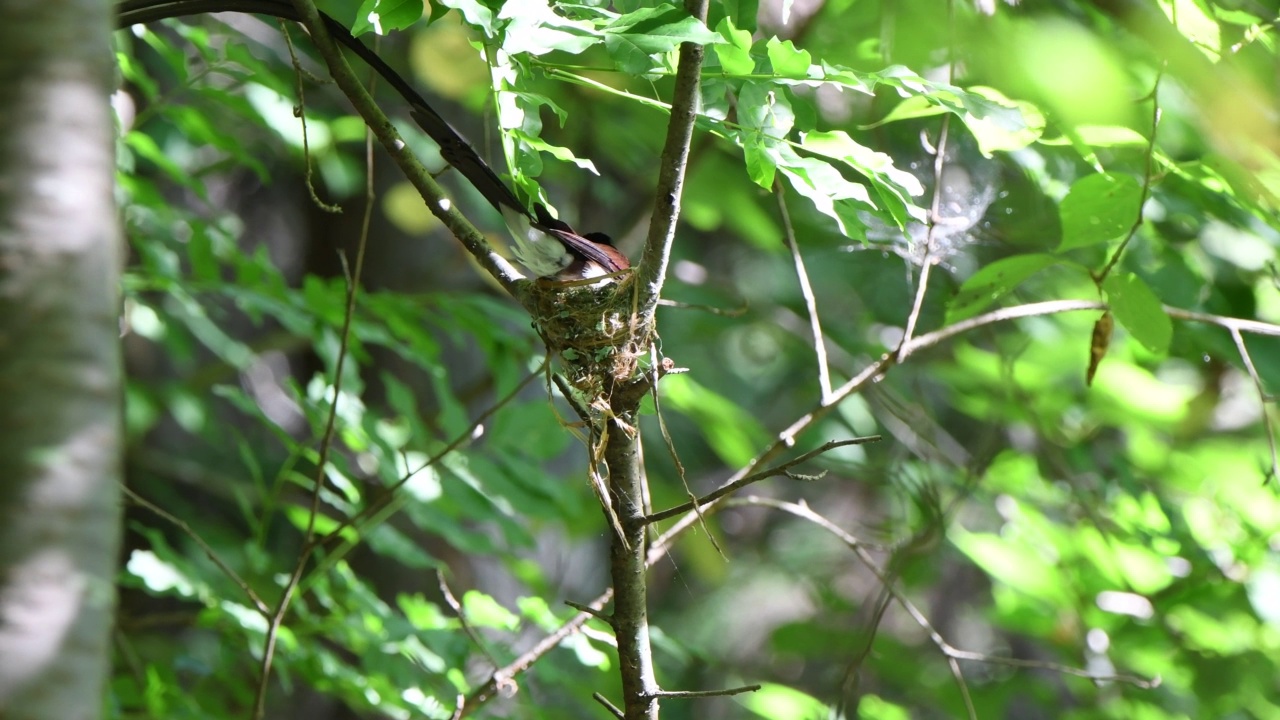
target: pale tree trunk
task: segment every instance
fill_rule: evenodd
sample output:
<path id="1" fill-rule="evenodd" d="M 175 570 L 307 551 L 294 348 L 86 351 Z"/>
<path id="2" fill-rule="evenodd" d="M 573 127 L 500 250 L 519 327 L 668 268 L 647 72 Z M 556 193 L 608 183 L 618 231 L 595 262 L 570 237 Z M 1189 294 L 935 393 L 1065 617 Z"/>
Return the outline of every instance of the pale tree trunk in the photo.
<path id="1" fill-rule="evenodd" d="M 110 49 L 111 9 L 106 0 L 0 0 L 0 718 L 7 720 L 77 720 L 100 717 L 109 666 L 110 633 L 114 602 L 113 580 L 119 544 L 119 515 L 121 368 L 118 345 L 118 287 L 120 236 L 113 198 L 113 124 L 108 100 L 114 64 Z"/>

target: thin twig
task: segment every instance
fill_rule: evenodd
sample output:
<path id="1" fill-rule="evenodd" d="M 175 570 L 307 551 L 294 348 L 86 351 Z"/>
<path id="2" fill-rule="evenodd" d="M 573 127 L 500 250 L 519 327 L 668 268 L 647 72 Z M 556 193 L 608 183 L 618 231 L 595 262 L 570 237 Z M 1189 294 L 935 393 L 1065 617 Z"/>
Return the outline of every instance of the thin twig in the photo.
<path id="1" fill-rule="evenodd" d="M 741 307 L 728 309 L 702 304 L 688 303 L 666 299 L 660 299 L 657 304 L 661 307 L 669 307 L 679 309 L 687 309 L 698 310 L 719 316 L 733 318 L 742 317 L 750 307 L 745 300 Z"/>
<path id="2" fill-rule="evenodd" d="M 913 303 L 897 353 L 899 362 L 904 361 L 910 352 L 910 343 L 913 338 L 926 295 L 934 259 L 936 229 L 941 221 L 940 207 L 943 190 L 943 181 L 951 115 L 944 114 L 941 121 L 939 139 L 934 148 L 934 184 L 926 233 L 925 250 L 921 263 L 921 272 Z"/>
<path id="3" fill-rule="evenodd" d="M 607 614 L 602 611 L 587 605 L 568 600 L 563 601 L 568 606 L 580 612 L 588 614 L 608 624 L 612 624 L 612 620 Z"/>
<path id="4" fill-rule="evenodd" d="M 1016 319 L 1072 312 L 1105 310 L 1109 307 L 1102 302 L 1077 300 L 1054 300 L 1003 308 L 955 323 L 915 339 L 909 345 L 910 352 L 939 344 L 953 337 L 983 326 Z"/>
<path id="5" fill-rule="evenodd" d="M 332 539 L 340 537 L 344 531 L 359 524 L 356 535 L 363 535 L 369 524 L 374 523 L 377 516 L 385 511 L 388 516 L 404 498 L 397 492 L 415 477 L 475 437 L 477 431 L 487 419 L 514 400 L 525 387 L 543 371 L 539 368 L 528 375 L 505 396 L 484 411 L 465 429 L 446 445 L 415 468 L 409 468 L 406 461 L 406 472 L 393 484 L 387 487 L 380 497 L 361 511 L 342 521 L 326 535 L 316 537 L 303 549 L 307 552 L 313 552 L 316 548 L 328 544 Z M 324 562 L 312 572 L 321 573 L 344 556 L 345 548 L 326 554 Z"/>
<path id="6" fill-rule="evenodd" d="M 947 112 L 941 119 L 938 142 L 934 144 L 934 162 L 933 167 L 934 183 L 926 233 L 925 250 L 921 264 L 921 273 L 912 307 L 897 352 L 899 362 L 904 361 L 910 352 L 910 342 L 914 335 L 926 295 L 936 250 L 936 230 L 941 221 L 941 200 L 951 117 Z M 947 84 L 954 84 L 955 74 L 955 35 L 954 0 L 946 0 L 948 38 L 947 43 Z"/>
<path id="7" fill-rule="evenodd" d="M 612 502 L 612 494 L 606 481 L 598 469 L 601 462 L 599 451 L 604 438 L 597 440 L 598 431 L 590 409 L 583 404 L 567 380 L 559 373 L 551 373 L 547 364 L 547 373 L 569 405 L 580 418 L 588 431 L 585 436 L 564 421 L 552 405 L 553 411 L 562 423 L 566 427 L 584 442 L 588 451 L 588 480 L 605 516 L 618 538 L 625 538 L 625 533 Z M 603 432 L 607 433 L 607 425 Z"/>
<path id="8" fill-rule="evenodd" d="M 525 671 L 547 653 L 558 646 L 564 639 L 577 632 L 595 614 L 584 611 L 577 614 L 558 629 L 551 633 L 515 660 L 493 674 L 489 680 L 471 693 L 468 697 L 462 717 L 470 716 L 472 709 L 477 709 L 498 695 L 512 682 L 513 677 Z M 613 589 L 607 589 L 603 594 L 587 606 L 599 613 L 613 597 Z"/>
<path id="9" fill-rule="evenodd" d="M 882 438 L 878 435 L 842 440 L 830 441 L 817 448 L 791 460 L 758 472 L 752 473 L 724 485 L 696 500 L 649 515 L 645 518 L 645 522 L 651 524 L 691 510 L 698 510 L 735 491 L 755 482 L 771 477 L 787 474 L 788 470 L 813 458 L 840 447 L 876 442 Z"/>
<path id="10" fill-rule="evenodd" d="M 194 541 L 214 564 L 245 593 L 258 611 L 265 617 L 271 615 L 271 609 L 239 575 L 219 557 L 212 547 L 187 523 L 147 500 L 128 487 L 121 485 L 122 492 L 133 502 L 149 510 L 175 526 Z"/>
<path id="11" fill-rule="evenodd" d="M 461 627 L 477 648 L 489 662 L 493 668 L 497 669 L 500 665 L 467 620 L 463 607 L 451 591 L 443 571 L 438 569 L 437 573 L 438 583 L 443 597 L 448 605 L 456 614 Z"/>
<path id="12" fill-rule="evenodd" d="M 650 344 L 652 378 L 650 384 L 651 393 L 654 403 L 654 414 L 657 419 L 660 432 L 669 451 L 686 494 L 692 501 L 690 508 L 698 512 L 700 507 L 697 501 L 697 497 L 688 484 L 685 469 L 681 461 L 666 424 L 659 402 L 658 382 L 660 365 L 657 359 L 657 344 Z M 699 512 L 699 520 L 702 525 L 704 534 L 722 559 L 727 559 L 727 556 Z M 646 512 L 652 514 L 652 507 L 647 507 Z M 653 524 L 646 516 L 645 524 Z"/>
<path id="13" fill-rule="evenodd" d="M 780 179 L 775 179 L 774 190 L 781 216 L 784 232 L 784 241 L 790 252 L 799 287 L 805 304 L 810 325 L 817 366 L 821 402 L 825 404 L 831 398 L 831 382 L 824 335 L 821 328 L 815 293 L 809 280 L 803 259 L 799 251 L 794 230 L 786 203 L 784 187 Z"/>
<path id="14" fill-rule="evenodd" d="M 334 370 L 333 395 L 320 445 L 307 524 L 304 535 L 306 541 L 278 603 L 268 621 L 255 704 L 254 717 L 260 719 L 265 711 L 266 695 L 278 632 L 314 549 L 315 523 L 320 513 L 321 497 L 336 426 L 339 405 L 341 401 L 344 371 L 349 352 L 350 335 L 360 286 L 374 203 L 372 142 L 370 133 L 366 132 L 366 161 L 368 172 L 365 203 L 354 268 L 348 280 L 347 295 Z"/>
<path id="15" fill-rule="evenodd" d="M 1095 278 L 1096 284 L 1100 287 L 1109 274 L 1119 261 L 1124 251 L 1144 222 L 1144 206 L 1149 197 L 1153 172 L 1153 162 L 1154 150 L 1161 113 L 1157 93 L 1165 68 L 1163 63 L 1158 70 L 1149 95 L 1152 104 L 1151 129 L 1146 151 L 1144 174 L 1140 199 L 1135 220 L 1124 239 Z"/>
<path id="16" fill-rule="evenodd" d="M 855 553 L 859 559 L 885 587 L 895 600 L 928 635 L 937 648 L 948 658 L 959 660 L 968 660 L 1013 667 L 1043 669 L 1085 678 L 1098 682 L 1122 682 L 1144 689 L 1152 689 L 1160 684 L 1160 678 L 1149 679 L 1131 675 L 1100 675 L 1079 668 L 1043 661 L 1001 657 L 957 649 L 946 642 L 924 614 L 891 583 L 885 582 L 889 579 L 857 538 L 814 511 L 806 505 L 756 496 L 748 496 L 731 500 L 732 505 L 749 505 L 769 507 L 789 513 L 813 523 L 834 535 Z"/>
<path id="17" fill-rule="evenodd" d="M 758 684 L 753 684 L 739 687 L 717 690 L 693 691 L 659 691 L 652 697 L 659 698 L 699 698 L 729 696 L 758 691 L 762 686 Z"/>
<path id="18" fill-rule="evenodd" d="M 1261 321 L 1242 319 L 1190 311 L 1165 305 L 1163 308 L 1166 314 L 1175 319 L 1215 325 L 1230 330 L 1265 336 L 1280 337 L 1280 325 Z"/>
<path id="19" fill-rule="evenodd" d="M 852 695 L 856 696 L 860 681 L 860 670 L 866 658 L 870 655 L 874 645 L 874 641 L 892 598 L 886 587 L 883 583 L 872 607 L 871 617 L 866 621 L 867 628 L 865 640 L 848 664 L 841 682 L 841 693 L 837 709 L 842 713 L 846 697 Z"/>
<path id="20" fill-rule="evenodd" d="M 296 52 L 286 21 L 282 19 L 278 19 L 280 26 L 295 73 L 298 104 L 295 109 L 296 116 L 300 119 L 302 132 L 304 171 L 304 183 L 314 204 L 323 211 L 336 214 L 342 212 L 341 207 L 326 203 L 317 196 L 313 180 L 313 169 L 309 144 L 309 135 L 306 116 L 306 105 L 304 87 L 304 72 Z"/>
<path id="21" fill-rule="evenodd" d="M 614 716 L 620 720 L 624 720 L 625 716 L 623 712 L 614 705 L 600 693 L 597 692 L 592 694 L 592 697 Z"/>
<path id="22" fill-rule="evenodd" d="M 1278 457 L 1275 433 L 1268 410 L 1268 405 L 1272 399 L 1265 390 L 1264 386 L 1241 334 L 1239 328 L 1230 328 L 1231 335 L 1249 375 L 1253 382 L 1261 404 L 1262 419 L 1271 457 L 1271 469 L 1263 484 L 1265 484 L 1276 478 L 1280 477 L 1280 457 Z"/>

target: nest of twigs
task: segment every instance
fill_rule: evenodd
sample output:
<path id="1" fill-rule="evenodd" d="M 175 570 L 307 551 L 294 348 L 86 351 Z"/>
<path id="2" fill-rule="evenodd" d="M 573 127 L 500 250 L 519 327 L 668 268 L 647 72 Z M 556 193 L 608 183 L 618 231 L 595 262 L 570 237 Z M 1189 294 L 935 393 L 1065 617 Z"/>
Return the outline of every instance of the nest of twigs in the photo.
<path id="1" fill-rule="evenodd" d="M 631 380 L 637 372 L 639 358 L 644 351 L 643 332 L 633 311 L 633 283 L 622 281 L 595 288 L 590 285 L 537 280 L 528 287 L 527 298 L 535 326 L 550 350 L 562 360 L 566 379 L 578 389 L 597 397 L 604 389 Z"/>

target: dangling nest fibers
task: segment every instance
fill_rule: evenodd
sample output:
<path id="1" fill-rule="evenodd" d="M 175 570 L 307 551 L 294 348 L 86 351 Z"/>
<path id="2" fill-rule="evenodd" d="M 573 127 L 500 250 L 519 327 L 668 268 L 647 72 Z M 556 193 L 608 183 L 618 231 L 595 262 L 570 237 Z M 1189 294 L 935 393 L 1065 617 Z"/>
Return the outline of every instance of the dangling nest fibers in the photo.
<path id="1" fill-rule="evenodd" d="M 632 313 L 633 286 L 625 280 L 599 288 L 548 281 L 536 281 L 530 284 L 527 295 L 535 326 L 551 350 L 560 357 L 564 365 L 566 378 L 577 388 L 593 397 L 599 396 L 605 387 L 630 380 L 637 371 L 638 359 L 647 347 L 642 330 L 636 326 L 639 321 Z"/>

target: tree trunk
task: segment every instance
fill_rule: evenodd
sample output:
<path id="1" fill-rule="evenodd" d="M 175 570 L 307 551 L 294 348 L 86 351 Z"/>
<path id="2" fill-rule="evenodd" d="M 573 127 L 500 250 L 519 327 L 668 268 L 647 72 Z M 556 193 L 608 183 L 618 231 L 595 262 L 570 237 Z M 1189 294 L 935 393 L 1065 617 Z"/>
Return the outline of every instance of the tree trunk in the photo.
<path id="1" fill-rule="evenodd" d="M 109 664 L 109 638 L 114 602 L 113 582 L 118 550 L 121 423 L 121 365 L 118 347 L 119 230 L 113 199 L 114 135 L 109 99 L 114 64 L 109 42 L 111 7 L 102 0 L 0 0 L 0 716 L 9 720 L 77 720 L 100 717 Z"/>

